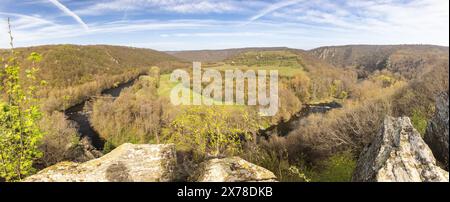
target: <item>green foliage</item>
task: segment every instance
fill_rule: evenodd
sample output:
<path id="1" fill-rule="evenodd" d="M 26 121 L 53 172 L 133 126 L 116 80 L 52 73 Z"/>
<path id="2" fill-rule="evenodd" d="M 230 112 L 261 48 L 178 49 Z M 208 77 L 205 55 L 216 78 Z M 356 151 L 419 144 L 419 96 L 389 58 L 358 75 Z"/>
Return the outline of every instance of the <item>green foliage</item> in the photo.
<path id="1" fill-rule="evenodd" d="M 282 50 L 284 51 L 250 51 L 242 53 L 232 58 L 227 60 L 227 62 L 233 65 L 261 66 L 259 67 L 269 66 L 292 67 L 301 68 L 303 65 L 300 57 L 294 53 L 290 51 Z"/>
<path id="2" fill-rule="evenodd" d="M 414 127 L 422 136 L 423 137 L 425 133 L 427 127 L 427 123 L 428 121 L 426 115 L 419 110 L 417 109 L 413 109 L 412 112 L 411 117 L 411 121 Z"/>
<path id="3" fill-rule="evenodd" d="M 330 97 L 342 99 L 343 94 L 343 92 L 345 96 L 345 94 L 343 88 L 343 82 L 340 80 L 333 80 L 329 88 L 329 95 Z"/>
<path id="4" fill-rule="evenodd" d="M 350 181 L 354 170 L 356 166 L 356 161 L 353 153 L 349 150 L 335 154 L 327 158 L 324 158 L 313 164 L 308 163 L 305 159 L 305 154 L 290 155 L 286 147 L 286 140 L 280 137 L 270 137 L 270 143 L 263 141 L 262 146 L 248 147 L 244 156 L 249 161 L 268 169 L 274 173 L 279 181 L 310 182 L 343 182 Z"/>
<path id="5" fill-rule="evenodd" d="M 300 179 L 305 182 L 311 182 L 311 179 L 307 177 L 305 173 L 301 171 L 298 167 L 294 166 L 290 166 L 292 167 L 289 167 L 289 171 L 293 174 L 295 175 Z"/>
<path id="6" fill-rule="evenodd" d="M 311 178 L 309 177 L 309 173 L 304 172 L 308 170 L 304 163 L 301 156 L 297 156 L 295 162 L 290 162 L 288 153 L 286 149 L 281 145 L 281 147 L 269 147 L 259 146 L 253 145 L 255 146 L 247 147 L 244 156 L 244 158 L 251 162 L 255 164 L 263 167 L 273 172 L 276 176 L 278 181 L 293 182 L 310 182 Z M 280 138 L 274 136 L 271 138 L 275 141 L 280 140 Z"/>
<path id="7" fill-rule="evenodd" d="M 35 74 L 40 70 L 34 65 L 41 60 L 41 56 L 36 53 L 32 53 L 28 58 L 32 64 L 31 68 L 25 70 L 26 79 L 21 76 L 21 69 L 20 65 L 17 61 L 14 51 L 12 51 L 11 55 L 4 65 L 4 69 L 2 73 L 1 82 L 3 87 L 1 90 L 7 98 L 7 101 L 0 101 L 0 178 L 4 178 L 8 181 L 13 181 L 20 180 L 33 173 L 33 161 L 41 156 L 41 152 L 37 149 L 43 134 L 38 125 L 38 123 L 42 116 L 35 94 L 40 82 L 37 82 Z M 25 88 L 20 82 L 26 82 L 31 83 Z"/>
<path id="8" fill-rule="evenodd" d="M 330 157 L 323 162 L 323 169 L 313 175 L 313 181 L 330 182 L 346 182 L 350 181 L 354 170 L 356 166 L 356 162 L 354 158 L 352 153 L 348 151 L 344 152 L 341 152 Z"/>
<path id="9" fill-rule="evenodd" d="M 382 82 L 383 87 L 388 87 L 392 85 L 396 82 L 396 79 L 391 76 L 382 74 L 380 75 L 376 78 L 376 79 Z"/>
<path id="10" fill-rule="evenodd" d="M 103 154 L 106 154 L 110 152 L 114 149 L 115 149 L 115 147 L 111 142 L 107 141 L 108 142 L 105 142 L 103 149 Z"/>
<path id="11" fill-rule="evenodd" d="M 348 92 L 346 91 L 342 91 L 338 97 L 337 98 L 344 100 L 348 97 Z"/>
<path id="12" fill-rule="evenodd" d="M 223 156 L 234 155 L 240 153 L 242 148 L 242 141 L 253 139 L 249 133 L 255 133 L 259 126 L 256 114 L 250 114 L 247 110 L 240 108 L 228 108 L 224 106 L 194 106 L 186 108 L 176 117 L 166 132 L 170 141 L 185 149 L 193 150 L 198 160 L 205 156 Z"/>

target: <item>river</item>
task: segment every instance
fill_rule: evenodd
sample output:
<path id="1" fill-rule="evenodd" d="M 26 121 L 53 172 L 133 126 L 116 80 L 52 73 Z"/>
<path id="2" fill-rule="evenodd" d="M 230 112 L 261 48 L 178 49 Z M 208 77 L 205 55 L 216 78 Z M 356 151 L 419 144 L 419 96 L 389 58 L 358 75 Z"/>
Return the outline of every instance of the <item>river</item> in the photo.
<path id="1" fill-rule="evenodd" d="M 288 121 L 284 122 L 280 122 L 279 124 L 271 126 L 264 130 L 260 130 L 258 134 L 268 138 L 271 135 L 276 134 L 280 136 L 286 136 L 292 131 L 299 125 L 299 121 L 304 118 L 311 114 L 316 113 L 324 113 L 328 111 L 333 109 L 342 107 L 339 103 L 335 102 L 329 102 L 331 103 L 312 104 L 308 104 L 304 105 L 302 109 L 297 113 Z M 89 119 L 89 115 L 91 112 L 87 109 L 86 104 L 93 98 L 89 98 L 83 102 L 69 108 L 65 110 L 65 114 L 69 120 L 73 121 L 77 124 L 77 128 L 78 132 L 82 138 L 87 137 L 90 141 L 93 146 L 98 150 L 102 150 L 105 142 L 93 128 L 90 123 Z M 133 85 L 136 79 L 121 84 L 116 87 L 102 91 L 101 96 L 110 96 L 114 98 L 118 97 L 122 91 L 124 89 Z"/>
<path id="2" fill-rule="evenodd" d="M 307 104 L 303 105 L 302 109 L 293 116 L 292 115 L 291 119 L 285 122 L 281 122 L 276 125 L 271 126 L 266 129 L 262 130 L 259 131 L 259 135 L 260 135 L 267 138 L 268 137 L 272 135 L 287 136 L 291 131 L 295 130 L 298 126 L 300 121 L 311 114 L 318 113 L 324 113 L 329 111 L 333 109 L 340 108 L 342 107 L 342 105 L 334 101 L 329 103 L 311 104 Z"/>
<path id="3" fill-rule="evenodd" d="M 77 126 L 77 130 L 81 138 L 87 137 L 90 141 L 92 145 L 98 150 L 102 150 L 105 142 L 93 128 L 90 123 L 89 119 L 89 115 L 91 112 L 86 110 L 86 104 L 93 98 L 89 98 L 81 103 L 71 107 L 64 111 L 65 115 L 69 118 L 67 119 L 75 122 Z M 121 84 L 116 87 L 112 88 L 102 91 L 101 96 L 110 96 L 114 98 L 118 97 L 122 91 L 124 89 L 133 85 L 136 79 L 134 79 L 127 82 Z"/>

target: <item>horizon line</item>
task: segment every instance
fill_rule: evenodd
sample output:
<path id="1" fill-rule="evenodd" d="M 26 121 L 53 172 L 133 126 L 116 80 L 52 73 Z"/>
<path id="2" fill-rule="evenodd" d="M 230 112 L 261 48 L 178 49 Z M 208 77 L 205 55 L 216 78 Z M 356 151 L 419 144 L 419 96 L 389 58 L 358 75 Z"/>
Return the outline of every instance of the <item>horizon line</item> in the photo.
<path id="1" fill-rule="evenodd" d="M 253 49 L 251 48 L 260 49 L 268 48 L 275 49 L 293 49 L 297 50 L 310 51 L 316 49 L 330 47 L 335 47 L 356 46 L 435 46 L 440 47 L 449 48 L 449 45 L 445 46 L 445 45 L 430 44 L 420 43 L 410 43 L 388 44 L 362 44 L 364 43 L 346 44 L 330 45 L 318 46 L 310 49 L 296 48 L 285 46 L 253 46 L 237 47 L 229 48 L 207 49 L 190 49 L 168 50 L 160 50 L 148 47 L 131 46 L 127 45 L 113 44 L 86 44 L 64 43 L 57 43 L 53 44 L 49 43 L 50 44 L 45 44 L 26 46 L 15 46 L 14 49 L 21 48 L 29 48 L 45 46 L 60 46 L 64 45 L 83 46 L 113 46 L 120 47 L 135 48 L 152 50 L 162 52 L 176 52 L 199 51 L 223 51 L 227 50 L 246 49 Z M 9 47 L 5 48 L 0 47 L 0 50 L 6 50 L 10 49 Z"/>

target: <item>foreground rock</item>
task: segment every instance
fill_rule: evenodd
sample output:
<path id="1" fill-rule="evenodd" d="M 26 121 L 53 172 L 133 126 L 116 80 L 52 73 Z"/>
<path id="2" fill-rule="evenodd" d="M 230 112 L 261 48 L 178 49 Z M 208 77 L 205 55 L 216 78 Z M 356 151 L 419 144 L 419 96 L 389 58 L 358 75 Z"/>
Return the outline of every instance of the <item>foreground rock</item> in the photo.
<path id="1" fill-rule="evenodd" d="M 399 118 L 387 117 L 384 121 L 383 127 L 370 145 L 364 149 L 358 161 L 353 177 L 353 181 L 398 182 L 420 182 L 449 181 L 449 177 L 448 172 L 438 167 L 431 151 L 422 139 L 419 133 L 413 127 L 409 118 L 405 117 Z"/>
<path id="2" fill-rule="evenodd" d="M 232 182 L 255 181 L 259 182 L 266 181 L 275 181 L 276 177 L 273 173 L 266 169 L 256 165 L 250 163 L 238 157 L 229 157 L 231 158 L 214 159 L 201 163 L 199 167 L 190 180 L 200 182 Z"/>
<path id="3" fill-rule="evenodd" d="M 449 166 L 449 100 L 448 93 L 446 92 L 441 94 L 437 97 L 436 104 L 436 111 L 434 117 L 429 121 L 424 138 L 426 143 L 427 143 L 438 161 L 442 163 L 448 172 Z"/>
<path id="4" fill-rule="evenodd" d="M 43 170 L 36 174 L 25 179 L 25 181 L 44 182 L 129 182 L 133 181 L 146 182 L 171 181 L 175 178 L 176 156 L 175 145 L 135 145 L 127 143 L 120 146 L 109 153 L 99 158 L 83 163 L 65 162 L 59 163 Z"/>

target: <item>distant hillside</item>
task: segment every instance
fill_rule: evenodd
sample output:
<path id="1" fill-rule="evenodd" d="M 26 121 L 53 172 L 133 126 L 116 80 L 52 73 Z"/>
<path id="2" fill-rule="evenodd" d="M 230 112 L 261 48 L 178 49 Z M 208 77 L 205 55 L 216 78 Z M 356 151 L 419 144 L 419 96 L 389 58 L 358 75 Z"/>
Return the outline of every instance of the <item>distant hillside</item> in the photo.
<path id="1" fill-rule="evenodd" d="M 98 94 L 102 91 L 116 86 L 121 83 L 127 82 L 148 71 L 151 66 L 159 66 L 162 72 L 168 72 L 176 68 L 187 68 L 190 64 L 182 61 L 172 56 L 165 53 L 147 49 L 116 46 L 98 45 L 89 46 L 67 45 L 48 45 L 34 47 L 20 48 L 16 49 L 17 57 L 22 69 L 28 68 L 31 63 L 25 59 L 34 51 L 42 55 L 42 60 L 38 65 L 40 70 L 36 76 L 41 80 L 45 80 L 48 85 L 40 89 L 39 93 L 42 98 L 42 110 L 49 112 L 56 110 L 63 110 L 82 102 L 91 96 Z M 0 57 L 5 58 L 10 56 L 9 50 L 0 50 Z M 25 70 L 20 72 L 25 75 Z"/>
<path id="2" fill-rule="evenodd" d="M 306 70 L 310 70 L 320 68 L 336 68 L 330 64 L 325 61 L 319 59 L 305 51 L 298 49 L 282 48 L 280 49 L 251 49 L 245 50 L 233 56 L 227 58 L 223 62 L 230 64 L 238 65 L 257 66 L 263 67 L 264 66 L 273 66 L 290 67 L 303 68 Z"/>
<path id="3" fill-rule="evenodd" d="M 176 57 L 183 60 L 193 62 L 191 61 L 212 62 L 216 62 L 224 60 L 237 55 L 244 52 L 253 51 L 261 51 L 280 50 L 284 50 L 288 48 L 282 47 L 268 47 L 266 48 L 240 48 L 234 49 L 212 50 L 199 50 L 177 51 L 169 51 L 165 52 Z"/>
<path id="4" fill-rule="evenodd" d="M 161 67 L 163 70 L 175 68 L 183 64 L 179 59 L 165 53 L 149 49 L 134 48 L 128 47 L 100 45 L 85 46 L 73 45 L 48 45 L 34 47 L 18 48 L 14 51 L 18 52 L 18 57 L 25 68 L 30 63 L 24 59 L 32 52 L 36 52 L 42 55 L 42 60 L 39 65 L 41 70 L 39 73 L 39 77 L 49 82 L 49 85 L 54 86 L 62 87 L 82 84 L 87 82 L 96 80 L 100 76 L 109 76 L 122 74 L 131 71 L 156 65 Z M 0 57 L 8 57 L 10 50 L 0 50 Z"/>
<path id="5" fill-rule="evenodd" d="M 346 46 L 338 46 L 322 47 L 309 51 L 309 53 L 325 61 L 338 67 L 354 68 L 358 70 L 359 75 L 363 77 L 376 70 L 388 69 L 393 72 L 399 73 L 408 78 L 414 77 L 421 74 L 429 68 L 438 65 L 444 65 L 448 66 L 448 60 L 449 48 L 447 47 L 427 45 L 350 45 Z"/>

